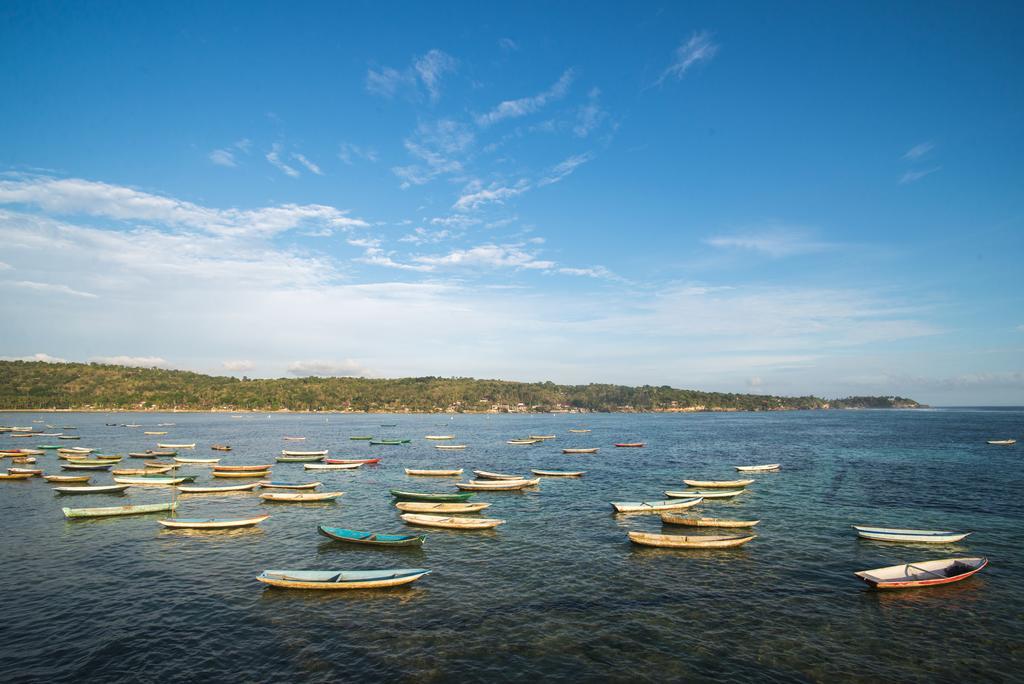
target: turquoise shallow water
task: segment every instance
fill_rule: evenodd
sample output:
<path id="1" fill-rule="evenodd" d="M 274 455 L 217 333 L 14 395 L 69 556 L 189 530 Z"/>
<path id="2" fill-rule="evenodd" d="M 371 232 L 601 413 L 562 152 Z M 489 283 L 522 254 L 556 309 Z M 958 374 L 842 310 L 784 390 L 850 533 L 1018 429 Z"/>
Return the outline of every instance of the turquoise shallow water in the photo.
<path id="1" fill-rule="evenodd" d="M 1 656 L 7 681 L 162 681 L 534 680 L 541 677 L 594 681 L 728 680 L 733 681 L 1021 681 L 1024 658 L 1024 552 L 1021 547 L 1024 446 L 994 447 L 984 440 L 1024 433 L 1024 410 L 953 410 L 669 415 L 346 416 L 163 414 L 0 414 L 0 424 L 76 426 L 83 439 L 63 444 L 123 453 L 154 447 L 156 440 L 198 442 L 195 455 L 220 454 L 223 463 L 267 463 L 283 448 L 331 450 L 332 457 L 382 456 L 382 465 L 307 475 L 300 464 L 277 464 L 273 479 L 313 480 L 346 493 L 336 504 L 266 505 L 253 494 L 181 497 L 180 517 L 241 517 L 269 511 L 272 517 L 257 529 L 212 534 L 162 530 L 155 516 L 67 522 L 59 508 L 153 502 L 168 497 L 167 490 L 132 488 L 128 496 L 55 497 L 43 480 L 0 483 Z M 759 476 L 747 495 L 693 510 L 714 517 L 761 518 L 757 539 L 740 549 L 709 551 L 643 549 L 627 542 L 627 530 L 664 531 L 657 516 L 613 516 L 608 501 L 660 499 L 664 490 L 682 488 L 682 478 L 733 479 L 733 465 L 779 461 L 783 471 Z M 583 479 L 545 479 L 535 492 L 476 494 L 505 525 L 487 533 L 405 527 L 391 503 L 389 487 L 448 492 L 454 479 L 406 477 L 402 468 L 446 466 L 526 473 L 531 468 L 587 470 Z M 299 592 L 268 589 L 253 579 L 263 568 L 364 569 L 426 566 L 434 573 L 405 589 L 356 592 Z M 992 564 L 976 577 L 946 588 L 885 594 L 867 591 L 852 571 L 955 555 L 987 555 Z M 849 526 L 854 523 L 976 531 L 962 543 L 935 547 L 858 541 Z M 335 543 L 315 533 L 318 523 L 382 532 L 427 531 L 423 550 L 380 550 Z M 441 453 L 423 435 L 451 432 L 468 450 Z M 412 438 L 410 446 L 378 446 L 347 439 L 356 434 Z M 512 436 L 555 433 L 558 439 L 532 448 L 505 445 Z M 0 437 L 0 447 L 22 448 L 55 440 Z M 565 446 L 599 446 L 597 455 L 562 456 Z M 617 441 L 645 441 L 645 449 L 612 449 Z M 39 461 L 49 473 L 60 470 L 51 451 Z M 209 483 L 208 467 L 182 468 Z M 208 451 L 218 441 L 235 446 L 229 454 Z M 143 436 L 144 429 L 167 429 L 167 437 Z M 281 441 L 291 433 L 308 437 L 304 443 Z M 105 426 L 111 423 L 142 423 L 139 429 Z M 569 434 L 572 427 L 591 427 L 590 434 Z"/>

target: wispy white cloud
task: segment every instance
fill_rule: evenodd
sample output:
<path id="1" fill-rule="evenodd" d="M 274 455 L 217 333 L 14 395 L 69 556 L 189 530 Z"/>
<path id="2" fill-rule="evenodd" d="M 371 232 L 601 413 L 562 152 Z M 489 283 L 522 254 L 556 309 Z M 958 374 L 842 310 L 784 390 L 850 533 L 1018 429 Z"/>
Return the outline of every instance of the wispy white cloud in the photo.
<path id="1" fill-rule="evenodd" d="M 413 135 L 404 141 L 405 149 L 420 162 L 415 164 L 393 167 L 392 172 L 404 181 L 401 186 L 404 190 L 412 185 L 422 185 L 441 175 L 463 172 L 463 162 L 458 158 L 468 153 L 475 140 L 475 134 L 465 125 L 450 119 L 442 119 L 435 122 L 426 122 L 419 124 Z"/>
<path id="2" fill-rule="evenodd" d="M 558 273 L 566 275 L 577 276 L 619 281 L 624 279 L 603 266 L 593 266 L 584 268 L 564 267 L 557 268 Z"/>
<path id="3" fill-rule="evenodd" d="M 537 183 L 538 186 L 544 186 L 556 183 L 562 180 L 571 174 L 580 166 L 592 160 L 593 156 L 590 152 L 582 154 L 576 155 L 570 157 L 556 165 L 551 169 L 548 175 L 540 179 Z"/>
<path id="4" fill-rule="evenodd" d="M 283 147 L 280 143 L 274 143 L 270 151 L 265 156 L 266 160 L 272 165 L 290 177 L 300 177 L 300 172 L 296 169 L 283 162 L 280 157 Z"/>
<path id="5" fill-rule="evenodd" d="M 0 261 L 0 271 L 8 270 L 13 269 L 11 265 L 4 262 Z"/>
<path id="6" fill-rule="evenodd" d="M 231 372 L 245 372 L 253 370 L 256 366 L 252 361 L 246 360 L 224 360 L 221 365 L 224 369 Z"/>
<path id="7" fill-rule="evenodd" d="M 95 294 L 80 290 L 74 289 L 69 286 L 62 284 L 57 284 L 23 280 L 25 281 L 12 281 L 11 285 L 25 289 L 41 292 L 47 292 L 59 294 L 63 294 L 77 297 L 93 299 L 99 297 Z"/>
<path id="8" fill-rule="evenodd" d="M 544 270 L 553 268 L 556 264 L 551 261 L 538 259 L 534 253 L 527 251 L 516 245 L 504 245 L 488 244 L 465 249 L 459 249 L 442 256 L 417 256 L 414 260 L 421 264 L 436 267 L 468 266 L 473 267 L 508 267 L 520 269 L 535 269 Z"/>
<path id="9" fill-rule="evenodd" d="M 713 42 L 711 34 L 707 31 L 701 31 L 695 33 L 686 41 L 677 47 L 673 61 L 662 73 L 654 85 L 659 85 L 669 78 L 681 79 L 691 68 L 700 63 L 710 61 L 719 50 L 719 46 Z"/>
<path id="10" fill-rule="evenodd" d="M 520 195 L 530 189 L 528 181 L 522 180 L 510 187 L 493 182 L 489 187 L 483 187 L 480 183 L 476 182 L 469 184 L 454 204 L 453 208 L 458 211 L 470 211 L 492 203 L 502 204 L 506 200 Z"/>
<path id="11" fill-rule="evenodd" d="M 233 143 L 234 147 L 246 154 L 250 153 L 252 146 L 252 141 L 247 138 L 243 138 Z"/>
<path id="12" fill-rule="evenodd" d="M 215 149 L 209 155 L 209 159 L 213 164 L 231 168 L 238 166 L 233 153 L 229 150 L 225 149 Z"/>
<path id="13" fill-rule="evenodd" d="M 67 359 L 55 357 L 45 353 L 38 353 L 30 355 L 18 357 L 6 356 L 0 356 L 0 360 L 5 361 L 21 361 L 53 363 L 67 363 Z"/>
<path id="14" fill-rule="evenodd" d="M 290 364 L 287 369 L 289 374 L 299 377 L 363 377 L 369 374 L 368 369 L 350 358 L 340 361 L 297 361 Z"/>
<path id="15" fill-rule="evenodd" d="M 375 148 L 358 146 L 350 143 L 342 143 L 339 145 L 338 156 L 345 164 L 352 165 L 357 158 L 361 158 L 371 162 L 378 162 L 378 154 Z"/>
<path id="16" fill-rule="evenodd" d="M 422 227 L 417 227 L 413 232 L 400 238 L 400 242 L 412 243 L 416 245 L 437 243 L 446 240 L 460 237 L 463 233 L 454 232 L 448 229 L 436 230 L 432 231 Z"/>
<path id="17" fill-rule="evenodd" d="M 918 144 L 909 149 L 903 156 L 903 159 L 913 161 L 920 159 L 934 149 L 935 145 L 931 141 Z"/>
<path id="18" fill-rule="evenodd" d="M 575 70 L 569 67 L 550 88 L 536 95 L 502 102 L 491 111 L 476 117 L 476 123 L 482 127 L 489 126 L 506 119 L 520 117 L 537 112 L 550 102 L 564 98 L 575 76 Z"/>
<path id="19" fill-rule="evenodd" d="M 102 364 L 113 365 L 150 368 L 155 367 L 162 368 L 166 368 L 170 367 L 168 362 L 161 357 L 116 355 L 118 356 L 102 356 L 92 357 L 90 361 Z"/>
<path id="20" fill-rule="evenodd" d="M 404 85 L 415 84 L 415 78 L 410 71 L 402 72 L 390 67 L 383 67 L 378 70 L 372 68 L 368 70 L 366 80 L 366 88 L 370 93 L 387 98 L 393 98 Z"/>
<path id="21" fill-rule="evenodd" d="M 379 247 L 367 247 L 362 256 L 354 259 L 354 261 L 361 263 L 395 269 L 416 272 L 427 272 L 433 270 L 432 266 L 425 264 L 412 264 L 396 261 L 391 254 Z"/>
<path id="22" fill-rule="evenodd" d="M 714 236 L 706 239 L 705 243 L 716 248 L 745 250 L 757 252 L 776 258 L 826 251 L 835 248 L 835 245 L 813 239 L 807 231 L 781 228 L 770 228 L 762 230 L 751 231 L 728 235 Z"/>
<path id="23" fill-rule="evenodd" d="M 321 168 L 301 153 L 293 153 L 292 158 L 296 160 L 311 172 L 317 175 L 323 175 Z"/>
<path id="24" fill-rule="evenodd" d="M 586 137 L 599 128 L 603 120 L 606 118 L 607 114 L 601 107 L 599 101 L 601 92 L 599 88 L 595 87 L 589 91 L 587 101 L 577 110 L 577 120 L 573 130 L 574 135 L 578 137 Z"/>
<path id="25" fill-rule="evenodd" d="M 373 238 L 354 238 L 347 240 L 347 243 L 353 246 L 364 248 L 370 248 L 379 247 L 381 243 L 381 240 Z"/>
<path id="26" fill-rule="evenodd" d="M 454 58 L 438 49 L 432 49 L 423 56 L 415 60 L 413 66 L 427 91 L 431 100 L 435 102 L 440 98 L 440 82 L 444 74 L 455 71 L 458 63 Z"/>
<path id="27" fill-rule="evenodd" d="M 436 102 L 441 96 L 441 81 L 445 74 L 454 72 L 459 64 L 455 58 L 437 49 L 432 49 L 422 56 L 413 59 L 411 66 L 400 71 L 391 67 L 373 68 L 368 69 L 366 80 L 366 88 L 370 93 L 387 98 L 393 98 L 401 92 L 405 91 L 414 96 L 418 85 L 422 84 L 432 102 Z"/>
<path id="28" fill-rule="evenodd" d="M 517 42 L 509 38 L 506 37 L 499 39 L 498 44 L 501 49 L 507 52 L 519 51 L 519 46 Z"/>
<path id="29" fill-rule="evenodd" d="M 899 185 L 913 183 L 922 179 L 927 176 L 932 174 L 942 169 L 941 165 L 927 169 L 914 171 L 907 171 L 899 178 Z"/>

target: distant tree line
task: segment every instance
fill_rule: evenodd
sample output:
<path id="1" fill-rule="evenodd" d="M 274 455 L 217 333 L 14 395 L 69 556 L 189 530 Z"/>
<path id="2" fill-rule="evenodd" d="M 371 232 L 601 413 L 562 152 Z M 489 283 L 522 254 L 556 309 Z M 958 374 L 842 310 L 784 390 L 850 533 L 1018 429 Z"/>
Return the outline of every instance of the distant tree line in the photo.
<path id="1" fill-rule="evenodd" d="M 390 379 L 334 378 L 241 379 L 182 371 L 97 364 L 0 361 L 0 409 L 139 409 L 344 411 L 525 411 L 584 410 L 602 412 L 639 411 L 755 411 L 834 408 L 910 408 L 920 406 L 912 400 L 899 397 L 850 397 L 828 401 L 814 396 L 794 397 L 706 392 L 661 386 L 633 387 L 607 384 L 559 385 L 551 382 L 531 383 L 452 377 L 430 377 Z"/>

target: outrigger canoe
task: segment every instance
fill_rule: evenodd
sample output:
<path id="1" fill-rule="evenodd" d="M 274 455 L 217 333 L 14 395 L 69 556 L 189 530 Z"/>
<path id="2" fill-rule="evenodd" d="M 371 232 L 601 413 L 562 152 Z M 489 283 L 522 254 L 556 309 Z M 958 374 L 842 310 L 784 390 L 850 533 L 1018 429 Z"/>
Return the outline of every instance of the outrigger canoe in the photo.
<path id="1" fill-rule="evenodd" d="M 256 579 L 266 584 L 279 588 L 329 590 L 388 588 L 411 583 L 430 573 L 428 569 L 390 569 L 386 570 L 348 571 L 329 570 L 319 571 L 267 570 L 260 574 Z"/>
<path id="2" fill-rule="evenodd" d="M 447 503 L 458 503 L 465 502 L 474 495 L 471 493 L 454 493 L 450 494 L 436 493 L 425 493 L 413 492 L 391 489 L 390 494 L 395 498 L 402 501 L 425 501 Z"/>
<path id="3" fill-rule="evenodd" d="M 538 476 L 555 477 L 582 477 L 587 471 L 557 471 L 547 470 L 531 469 L 531 473 Z"/>
<path id="4" fill-rule="evenodd" d="M 117 507 L 82 508 L 77 509 L 62 507 L 63 514 L 68 518 L 80 518 L 143 514 L 170 511 L 176 510 L 177 502 L 163 503 L 121 506 Z"/>
<path id="5" fill-rule="evenodd" d="M 488 518 L 472 518 L 408 513 L 399 516 L 406 522 L 414 525 L 455 529 L 489 529 L 505 523 L 505 520 Z"/>
<path id="6" fill-rule="evenodd" d="M 319 534 L 338 541 L 369 545 L 392 546 L 420 546 L 426 541 L 426 535 L 405 535 L 385 534 L 353 530 L 349 529 L 319 525 L 318 530 Z"/>
<path id="7" fill-rule="evenodd" d="M 656 513 L 687 508 L 700 504 L 704 498 L 695 498 L 693 499 L 678 499 L 661 501 L 639 502 L 610 502 L 617 513 Z"/>
<path id="8" fill-rule="evenodd" d="M 741 546 L 755 539 L 757 535 L 702 535 L 698 536 L 654 534 L 635 531 L 630 531 L 628 535 L 630 541 L 640 545 L 667 548 L 729 548 Z"/>
<path id="9" fill-rule="evenodd" d="M 683 481 L 687 486 L 697 488 L 740 488 L 745 487 L 755 482 L 753 479 L 748 479 L 721 481 L 709 481 L 684 479 Z"/>
<path id="10" fill-rule="evenodd" d="M 903 589 L 941 585 L 959 581 L 968 578 L 983 569 L 988 563 L 987 558 L 979 557 L 953 558 L 904 564 L 856 572 L 854 574 L 873 588 L 880 590 Z"/>
<path id="11" fill-rule="evenodd" d="M 438 469 L 434 470 L 428 469 L 413 469 L 405 468 L 405 474 L 413 476 L 457 476 L 463 474 L 463 469 Z"/>
<path id="12" fill-rule="evenodd" d="M 414 513 L 445 513 L 449 514 L 460 513 L 475 513 L 491 506 L 491 503 L 441 503 L 419 502 L 406 502 L 398 501 L 395 505 L 398 510 Z"/>
<path id="13" fill-rule="evenodd" d="M 666 524 L 700 527 L 741 528 L 746 528 L 755 526 L 761 521 L 757 520 L 734 520 L 714 518 L 693 518 L 665 513 L 661 517 L 662 522 Z"/>
<path id="14" fill-rule="evenodd" d="M 175 518 L 156 521 L 160 524 L 169 528 L 182 529 L 228 529 L 255 526 L 269 518 L 271 515 L 264 515 L 245 519 L 193 519 Z"/>
<path id="15" fill-rule="evenodd" d="M 961 540 L 972 533 L 962 533 L 951 531 L 917 530 L 912 529 L 880 528 L 854 525 L 859 537 L 876 541 L 928 543 L 953 543 Z"/>

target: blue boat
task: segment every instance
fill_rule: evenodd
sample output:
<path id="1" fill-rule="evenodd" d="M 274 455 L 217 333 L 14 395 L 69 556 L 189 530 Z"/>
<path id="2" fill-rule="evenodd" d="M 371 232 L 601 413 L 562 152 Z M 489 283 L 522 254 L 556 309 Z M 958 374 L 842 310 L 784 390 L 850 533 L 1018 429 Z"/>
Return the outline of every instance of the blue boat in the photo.
<path id="1" fill-rule="evenodd" d="M 420 546 L 426 541 L 426 535 L 405 535 L 383 534 L 319 525 L 318 532 L 322 535 L 338 541 L 362 544 L 392 546 Z"/>

